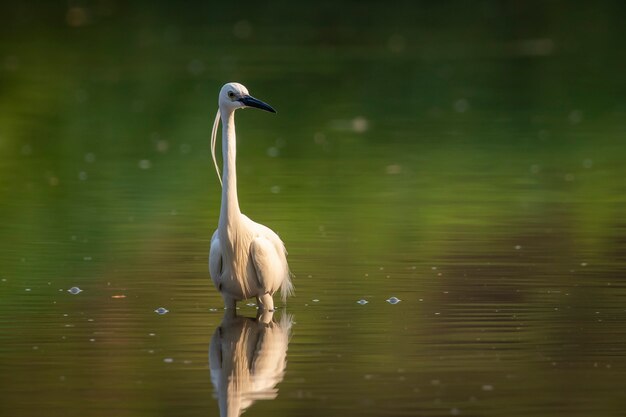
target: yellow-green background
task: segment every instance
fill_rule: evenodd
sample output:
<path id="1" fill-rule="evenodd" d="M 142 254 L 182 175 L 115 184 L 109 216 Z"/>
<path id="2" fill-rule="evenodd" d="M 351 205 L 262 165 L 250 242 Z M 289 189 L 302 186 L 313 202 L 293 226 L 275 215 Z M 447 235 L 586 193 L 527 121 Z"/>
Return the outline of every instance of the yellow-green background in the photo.
<path id="1" fill-rule="evenodd" d="M 218 416 L 207 364 L 209 338 L 221 320 L 221 301 L 207 273 L 208 242 L 218 220 L 220 189 L 209 155 L 209 136 L 221 84 L 236 80 L 279 111 L 276 115 L 250 110 L 237 112 L 239 194 L 243 212 L 278 231 L 287 245 L 297 293 L 286 308 L 295 318 L 286 374 L 276 400 L 255 402 L 245 415 L 289 416 L 544 415 L 613 416 L 623 412 L 626 344 L 626 194 L 626 59 L 624 51 L 626 7 L 621 1 L 293 2 L 40 1 L 0 4 L 0 410 L 1 416 Z M 253 317 L 255 310 L 242 303 L 240 312 Z M 171 311 L 162 317 L 152 311 L 162 305 Z M 391 295 L 403 300 L 395 306 L 384 302 Z M 76 296 L 65 291 L 74 285 L 84 290 Z"/>

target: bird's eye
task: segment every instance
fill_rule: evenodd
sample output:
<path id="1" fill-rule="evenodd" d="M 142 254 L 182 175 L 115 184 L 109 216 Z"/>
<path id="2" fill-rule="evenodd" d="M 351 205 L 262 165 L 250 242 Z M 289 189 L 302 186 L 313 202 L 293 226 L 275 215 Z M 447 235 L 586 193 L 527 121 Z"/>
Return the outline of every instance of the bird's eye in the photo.
<path id="1" fill-rule="evenodd" d="M 232 97 L 233 99 L 235 95 L 233 91 L 229 91 L 228 93 L 228 97 L 232 99 Z"/>

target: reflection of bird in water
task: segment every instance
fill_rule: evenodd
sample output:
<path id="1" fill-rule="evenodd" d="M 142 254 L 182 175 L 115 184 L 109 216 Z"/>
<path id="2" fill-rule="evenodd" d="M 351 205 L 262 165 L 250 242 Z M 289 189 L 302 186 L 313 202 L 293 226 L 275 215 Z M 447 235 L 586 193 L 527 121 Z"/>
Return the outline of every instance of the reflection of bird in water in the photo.
<path id="1" fill-rule="evenodd" d="M 228 83 L 222 87 L 219 96 L 219 108 L 212 131 L 211 146 L 213 160 L 219 177 L 219 172 L 215 152 L 217 130 L 220 118 L 223 124 L 222 134 L 223 178 L 220 215 L 217 229 L 212 236 L 209 259 L 209 269 L 213 282 L 223 297 L 226 308 L 235 308 L 236 301 L 256 297 L 259 307 L 270 310 L 274 308 L 272 295 L 279 289 L 284 301 L 293 289 L 286 257 L 286 250 L 279 236 L 269 228 L 253 221 L 241 213 L 237 195 L 236 162 L 236 139 L 234 115 L 237 109 L 253 107 L 275 113 L 274 109 L 265 103 L 250 96 L 246 87 L 237 83 Z"/>
<path id="2" fill-rule="evenodd" d="M 209 355 L 211 378 L 217 396 L 221 417 L 235 417 L 241 415 L 254 401 L 262 399 L 275 399 L 278 393 L 276 386 L 283 379 L 286 367 L 286 356 L 292 323 L 291 315 L 283 314 L 279 322 L 273 321 L 273 312 L 259 310 L 259 314 L 256 319 L 236 316 L 235 310 L 227 309 L 222 322 L 215 332 L 210 343 Z"/>

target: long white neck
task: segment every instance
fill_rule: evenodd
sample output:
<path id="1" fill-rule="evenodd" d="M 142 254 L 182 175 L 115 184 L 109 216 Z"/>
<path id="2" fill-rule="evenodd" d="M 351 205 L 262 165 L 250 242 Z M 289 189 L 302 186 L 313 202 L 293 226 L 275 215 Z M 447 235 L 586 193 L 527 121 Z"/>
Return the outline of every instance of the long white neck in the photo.
<path id="1" fill-rule="evenodd" d="M 236 165 L 236 138 L 234 116 L 234 110 L 228 111 L 221 111 L 221 120 L 223 125 L 222 132 L 223 170 L 222 180 L 223 180 L 221 206 L 219 224 L 221 227 L 231 225 L 239 219 L 241 214 L 238 201 L 237 190 Z"/>

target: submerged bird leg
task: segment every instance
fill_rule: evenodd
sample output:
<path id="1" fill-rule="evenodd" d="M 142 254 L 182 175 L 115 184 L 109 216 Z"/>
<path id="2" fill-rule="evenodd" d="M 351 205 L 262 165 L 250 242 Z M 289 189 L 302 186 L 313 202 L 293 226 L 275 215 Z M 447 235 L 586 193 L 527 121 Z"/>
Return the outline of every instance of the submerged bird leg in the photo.
<path id="1" fill-rule="evenodd" d="M 274 311 L 274 305 L 272 296 L 268 293 L 266 293 L 261 296 L 257 298 L 258 305 L 260 310 L 261 309 L 266 310 L 272 312 Z"/>
<path id="2" fill-rule="evenodd" d="M 225 309 L 235 311 L 236 307 L 236 300 L 232 297 L 224 293 L 222 293 L 223 298 L 225 307 Z"/>

